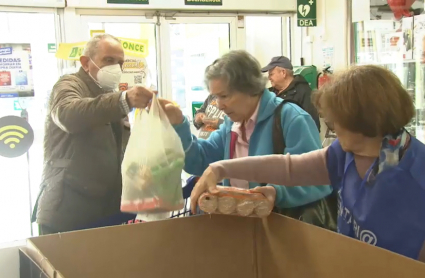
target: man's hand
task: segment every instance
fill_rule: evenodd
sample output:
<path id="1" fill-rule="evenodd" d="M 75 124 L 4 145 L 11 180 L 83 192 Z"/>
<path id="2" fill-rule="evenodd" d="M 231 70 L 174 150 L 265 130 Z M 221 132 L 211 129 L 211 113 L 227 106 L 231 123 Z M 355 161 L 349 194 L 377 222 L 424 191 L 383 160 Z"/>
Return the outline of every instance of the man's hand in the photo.
<path id="1" fill-rule="evenodd" d="M 179 107 L 178 107 L 171 101 L 164 99 L 159 98 L 158 100 L 169 120 L 172 125 L 178 125 L 182 123 L 184 119 L 183 114 Z"/>
<path id="2" fill-rule="evenodd" d="M 136 85 L 131 88 L 132 89 L 127 90 L 126 95 L 127 101 L 131 109 L 132 108 L 140 108 L 142 109 L 147 107 L 153 96 L 153 94 L 155 94 L 158 92 L 153 91 L 141 86 Z"/>
<path id="3" fill-rule="evenodd" d="M 204 117 L 203 119 L 203 123 L 208 126 L 210 126 L 217 129 L 219 126 L 219 119 L 213 119 Z"/>
<path id="4" fill-rule="evenodd" d="M 213 194 L 214 194 L 218 193 L 217 184 L 220 181 L 216 174 L 214 173 L 210 167 L 208 167 L 204 172 L 202 176 L 196 184 L 192 192 L 190 197 L 191 201 L 191 210 L 194 215 L 196 212 L 197 204 L 198 200 L 202 193 L 206 192 L 207 191 Z"/>
<path id="5" fill-rule="evenodd" d="M 206 114 L 204 113 L 197 113 L 195 116 L 195 122 L 199 124 L 203 123 L 203 119 L 205 118 Z"/>
<path id="6" fill-rule="evenodd" d="M 130 128 L 131 127 L 128 116 L 126 116 L 122 121 L 124 126 L 128 128 Z"/>

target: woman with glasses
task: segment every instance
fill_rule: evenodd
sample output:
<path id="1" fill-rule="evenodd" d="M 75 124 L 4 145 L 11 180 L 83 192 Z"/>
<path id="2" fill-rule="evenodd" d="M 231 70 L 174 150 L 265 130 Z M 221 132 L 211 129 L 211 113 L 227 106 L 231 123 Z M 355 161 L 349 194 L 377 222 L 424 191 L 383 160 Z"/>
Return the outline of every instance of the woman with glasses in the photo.
<path id="1" fill-rule="evenodd" d="M 186 152 L 185 161 L 185 171 L 193 175 L 200 176 L 211 163 L 225 159 L 234 159 L 243 157 L 279 153 L 301 154 L 320 148 L 320 136 L 314 121 L 309 114 L 293 103 L 285 103 L 273 93 L 264 88 L 266 81 L 263 75 L 258 61 L 246 51 L 239 50 L 226 53 L 205 71 L 205 81 L 211 95 L 215 96 L 218 108 L 226 114 L 223 124 L 206 139 L 197 138 L 191 134 L 189 122 L 183 115 L 179 108 L 171 104 L 166 100 L 160 100 L 164 106 L 164 110 L 179 136 Z M 333 229 L 334 219 L 325 214 L 325 209 L 330 207 L 324 199 L 333 192 L 330 186 L 316 186 L 287 188 L 279 185 L 269 184 L 267 186 L 276 187 L 276 192 L 271 201 L 274 205 L 277 212 L 323 227 Z M 251 189 L 263 184 L 235 179 L 225 179 L 222 185 L 245 189 Z M 280 152 L 275 151 L 275 147 L 281 147 Z M 274 135 L 278 135 L 279 140 L 274 140 Z"/>
<path id="2" fill-rule="evenodd" d="M 314 101 L 320 112 L 324 115 L 329 126 L 334 129 L 338 139 L 326 148 L 299 155 L 272 155 L 240 158 L 213 163 L 206 170 L 193 191 L 192 198 L 196 201 L 202 193 L 208 190 L 214 192 L 217 181 L 225 178 L 240 179 L 264 183 L 281 184 L 286 186 L 323 185 L 330 184 L 338 193 L 338 232 L 342 234 L 414 259 L 425 260 L 425 172 L 424 168 L 425 154 L 425 146 L 404 129 L 414 115 L 414 106 L 411 98 L 396 76 L 384 68 L 369 65 L 354 67 L 335 77 L 318 91 Z M 276 193 L 275 187 L 266 186 L 252 190 L 262 193 L 272 200 Z"/>

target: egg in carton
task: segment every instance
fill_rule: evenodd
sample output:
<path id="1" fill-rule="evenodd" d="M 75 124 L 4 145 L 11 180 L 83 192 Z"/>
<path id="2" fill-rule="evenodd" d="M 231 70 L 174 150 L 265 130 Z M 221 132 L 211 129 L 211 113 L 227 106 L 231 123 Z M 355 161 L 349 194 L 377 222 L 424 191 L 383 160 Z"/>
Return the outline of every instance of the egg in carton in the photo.
<path id="1" fill-rule="evenodd" d="M 267 199 L 265 196 L 260 193 L 252 192 L 249 190 L 227 187 L 218 186 L 219 193 L 215 194 L 207 193 L 202 194 L 198 201 L 198 204 L 201 210 L 207 213 L 214 214 L 222 214 L 255 217 L 266 217 L 271 213 L 273 206 Z"/>

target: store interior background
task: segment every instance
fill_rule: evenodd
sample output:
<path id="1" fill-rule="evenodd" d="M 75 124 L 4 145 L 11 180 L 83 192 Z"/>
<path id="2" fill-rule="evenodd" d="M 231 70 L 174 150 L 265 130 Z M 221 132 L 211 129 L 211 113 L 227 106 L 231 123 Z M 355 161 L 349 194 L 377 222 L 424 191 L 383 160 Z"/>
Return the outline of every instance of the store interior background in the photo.
<path id="1" fill-rule="evenodd" d="M 317 0 L 317 27 L 303 28 L 296 27 L 296 0 L 246 0 L 242 11 L 237 0 L 225 0 L 223 9 L 228 9 L 228 13 L 212 8 L 210 12 L 185 12 L 180 0 L 151 0 L 152 6 L 167 10 L 180 10 L 181 13 L 161 12 L 161 17 L 150 16 L 155 10 L 148 11 L 133 8 L 138 5 L 122 5 L 118 7 L 129 9 L 115 9 L 102 0 L 68 0 L 68 7 L 64 9 L 60 0 L 0 0 L 0 44 L 13 43 L 31 43 L 34 73 L 35 98 L 18 100 L 19 106 L 28 108 L 29 121 L 35 132 L 35 141 L 29 152 L 29 165 L 26 156 L 10 159 L 0 157 L 0 248 L 10 242 L 38 235 L 36 226 L 30 224 L 30 214 L 38 193 L 43 165 L 43 132 L 48 98 L 53 85 L 62 74 L 76 71 L 79 63 L 57 60 L 54 53 L 47 52 L 47 44 L 64 42 L 71 43 L 86 41 L 90 38 L 90 30 L 103 30 L 115 36 L 138 39 L 149 39 L 149 51 L 148 64 L 151 70 L 152 84 L 158 88 L 163 96 L 177 101 L 189 116 L 191 112 L 190 104 L 194 100 L 203 101 L 208 94 L 203 87 L 202 74 L 206 64 L 231 49 L 245 49 L 251 53 L 265 66 L 273 56 L 283 55 L 291 57 L 294 65 L 299 65 L 302 57 L 307 65 L 315 65 L 321 70 L 323 62 L 322 48 L 327 46 L 335 48 L 332 68 L 336 71 L 344 69 L 354 62 L 354 48 L 352 42 L 353 23 L 370 19 L 370 0 Z M 20 115 L 21 111 L 16 106 L 17 99 L 0 98 L 0 117 L 8 115 Z M 0 258 L 0 270 L 8 262 Z M 231 11 L 240 10 L 238 15 Z M 238 16 L 244 15 L 242 22 Z"/>
<path id="2" fill-rule="evenodd" d="M 35 141 L 29 152 L 29 164 L 25 155 L 14 159 L 0 158 L 1 183 L 0 188 L 0 223 L 8 228 L 0 229 L 0 244 L 26 238 L 32 235 L 37 235 L 37 226 L 30 224 L 30 213 L 36 199 L 41 179 L 43 160 L 43 132 L 47 103 L 52 86 L 62 74 L 74 71 L 78 68 L 78 63 L 55 59 L 55 53 L 47 53 L 47 43 L 67 42 L 72 43 L 86 41 L 90 38 L 90 30 L 101 30 L 119 37 L 139 39 L 149 39 L 149 51 L 148 64 L 151 71 L 153 85 L 158 86 L 157 81 L 159 64 L 161 65 L 162 79 L 168 79 L 172 82 L 162 82 L 163 96 L 177 101 L 189 116 L 192 100 L 203 101 L 208 94 L 203 88 L 202 74 L 205 67 L 205 60 L 210 62 L 231 49 L 246 49 L 251 53 L 264 65 L 274 56 L 284 55 L 292 57 L 294 65 L 299 65 L 300 57 L 304 58 L 306 64 L 314 64 L 321 68 L 322 45 L 329 44 L 335 48 L 335 69 L 345 68 L 348 64 L 346 20 L 347 1 L 335 0 L 318 0 L 318 27 L 310 28 L 296 28 L 295 8 L 289 9 L 275 1 L 269 0 L 262 4 L 261 10 L 277 6 L 279 11 L 290 10 L 289 12 L 277 12 L 273 14 L 259 11 L 255 13 L 246 11 L 242 27 L 236 13 L 199 14 L 174 15 L 175 20 L 169 19 L 169 14 L 161 18 L 160 35 L 155 25 L 157 17 L 141 16 L 146 11 L 110 9 L 100 2 L 107 1 L 90 1 L 92 6 L 81 8 L 79 1 L 68 1 L 68 7 L 64 9 L 42 7 L 38 8 L 7 6 L 0 6 L 0 26 L 6 27 L 0 29 L 0 43 L 31 43 L 33 60 L 35 91 L 35 97 L 30 100 L 19 100 L 19 106 L 28 107 L 29 121 L 35 132 Z M 0 116 L 13 115 L 20 116 L 21 111 L 16 109 L 16 99 L 0 99 Z M 207 50 L 201 52 L 208 57 L 197 63 L 193 56 L 189 62 L 190 54 L 195 54 L 200 49 Z M 247 1 L 247 9 L 255 10 L 256 1 Z M 105 6 L 104 10 L 92 10 L 97 4 Z M 288 1 L 287 7 L 296 7 L 296 1 Z M 235 2 L 227 1 L 231 9 Z M 159 41 L 158 36 L 166 38 Z M 159 60 L 157 54 L 163 53 Z M 174 1 L 162 1 L 169 3 Z"/>

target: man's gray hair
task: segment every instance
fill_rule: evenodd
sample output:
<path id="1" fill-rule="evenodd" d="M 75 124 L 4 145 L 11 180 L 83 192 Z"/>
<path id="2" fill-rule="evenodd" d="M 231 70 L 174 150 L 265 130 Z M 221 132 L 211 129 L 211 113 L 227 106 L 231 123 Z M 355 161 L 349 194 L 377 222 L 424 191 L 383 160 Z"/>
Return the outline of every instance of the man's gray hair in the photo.
<path id="1" fill-rule="evenodd" d="M 294 75 L 294 71 L 290 69 L 285 69 L 286 72 L 289 77 L 292 77 Z"/>
<path id="2" fill-rule="evenodd" d="M 285 71 L 287 74 L 287 76 L 292 77 L 294 75 L 294 71 L 293 70 L 280 67 L 275 67 L 278 68 L 280 70 Z"/>
<path id="3" fill-rule="evenodd" d="M 95 36 L 88 41 L 84 49 L 84 51 L 83 55 L 88 57 L 93 58 L 96 54 L 99 42 L 103 40 L 109 39 L 114 40 L 120 43 L 121 43 L 119 39 L 114 36 L 107 34 L 101 34 Z"/>
<path id="4" fill-rule="evenodd" d="M 260 95 L 263 93 L 266 84 L 266 80 L 261 71 L 261 67 L 259 63 L 252 55 L 245 51 L 241 50 L 237 50 L 235 51 L 231 51 L 220 58 L 207 68 L 205 72 L 205 81 L 208 88 L 208 82 L 215 79 L 223 79 L 227 82 L 229 90 L 232 92 L 237 91 L 251 96 Z"/>

